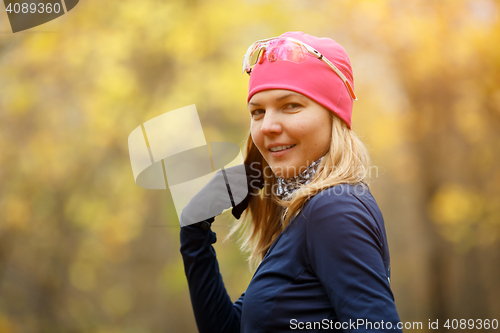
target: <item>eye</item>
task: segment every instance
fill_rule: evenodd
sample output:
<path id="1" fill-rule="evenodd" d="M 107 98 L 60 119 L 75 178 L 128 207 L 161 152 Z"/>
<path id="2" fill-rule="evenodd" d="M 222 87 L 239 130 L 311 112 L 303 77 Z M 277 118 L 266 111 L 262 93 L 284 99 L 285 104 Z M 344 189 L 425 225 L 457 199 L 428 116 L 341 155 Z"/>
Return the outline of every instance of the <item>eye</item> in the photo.
<path id="1" fill-rule="evenodd" d="M 287 109 L 293 109 L 301 107 L 303 105 L 301 105 L 297 103 L 289 103 L 284 107 Z"/>
<path id="2" fill-rule="evenodd" d="M 251 112 L 252 117 L 255 116 L 259 116 L 265 113 L 265 110 L 261 109 L 256 109 L 252 111 Z"/>

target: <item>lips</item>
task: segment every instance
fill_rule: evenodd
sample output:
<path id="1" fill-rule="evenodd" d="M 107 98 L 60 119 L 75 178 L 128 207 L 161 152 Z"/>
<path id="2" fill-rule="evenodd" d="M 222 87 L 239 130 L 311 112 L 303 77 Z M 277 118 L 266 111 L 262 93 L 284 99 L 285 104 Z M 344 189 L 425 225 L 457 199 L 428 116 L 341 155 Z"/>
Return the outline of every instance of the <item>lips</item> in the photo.
<path id="1" fill-rule="evenodd" d="M 292 145 L 283 145 L 272 147 L 269 149 L 271 152 L 277 152 L 281 151 L 286 150 L 295 146 L 295 144 L 290 144 Z"/>
<path id="2" fill-rule="evenodd" d="M 296 144 L 292 144 L 294 145 L 275 145 L 272 147 L 268 149 L 270 156 L 274 158 L 283 158 L 286 156 L 288 156 L 289 152 L 290 152 L 295 148 Z M 281 149 L 283 150 L 272 151 L 271 149 Z M 287 148 L 285 149 L 282 148 Z"/>

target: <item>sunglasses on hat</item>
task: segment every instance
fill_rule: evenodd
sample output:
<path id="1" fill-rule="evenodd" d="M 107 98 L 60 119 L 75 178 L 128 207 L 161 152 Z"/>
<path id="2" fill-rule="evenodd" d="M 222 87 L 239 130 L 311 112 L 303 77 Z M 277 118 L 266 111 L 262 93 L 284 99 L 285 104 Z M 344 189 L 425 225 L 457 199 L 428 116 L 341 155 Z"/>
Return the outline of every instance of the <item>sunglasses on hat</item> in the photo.
<path id="1" fill-rule="evenodd" d="M 288 37 L 274 37 L 254 42 L 248 49 L 243 59 L 243 71 L 250 75 L 255 64 L 263 62 L 264 58 L 271 62 L 282 60 L 290 61 L 296 63 L 302 63 L 308 59 L 308 57 L 313 56 L 326 64 L 339 76 L 345 85 L 352 99 L 357 100 L 353 87 L 342 72 L 330 61 L 314 48 L 296 39 Z"/>

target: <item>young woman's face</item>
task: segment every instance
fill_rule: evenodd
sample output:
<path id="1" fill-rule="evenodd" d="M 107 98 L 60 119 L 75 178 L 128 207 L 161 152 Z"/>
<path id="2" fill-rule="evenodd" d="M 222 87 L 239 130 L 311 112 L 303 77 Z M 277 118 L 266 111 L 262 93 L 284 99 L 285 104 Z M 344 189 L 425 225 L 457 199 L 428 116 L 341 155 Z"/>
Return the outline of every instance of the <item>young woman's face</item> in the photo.
<path id="1" fill-rule="evenodd" d="M 248 105 L 251 116 L 251 133 L 253 141 L 269 165 L 276 176 L 287 179 L 295 176 L 301 172 L 314 161 L 323 156 L 329 149 L 331 140 L 332 122 L 329 111 L 325 108 L 302 94 L 287 90 L 274 89 L 262 91 L 252 96 Z"/>

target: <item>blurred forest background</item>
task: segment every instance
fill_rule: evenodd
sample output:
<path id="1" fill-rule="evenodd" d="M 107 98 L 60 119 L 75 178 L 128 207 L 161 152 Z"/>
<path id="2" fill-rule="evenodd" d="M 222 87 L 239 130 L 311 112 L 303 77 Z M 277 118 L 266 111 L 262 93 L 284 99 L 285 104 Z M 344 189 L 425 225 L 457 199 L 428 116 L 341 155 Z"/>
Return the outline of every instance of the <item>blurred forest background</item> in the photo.
<path id="1" fill-rule="evenodd" d="M 71 12 L 51 22 L 13 35 L 5 11 L 0 12 L 0 333 L 77 332 L 113 333 L 196 332 L 179 246 L 179 226 L 170 191 L 141 189 L 134 183 L 128 152 L 128 134 L 142 123 L 161 114 L 194 103 L 197 107 L 207 141 L 229 141 L 243 146 L 250 123 L 246 102 L 248 76 L 241 73 L 241 59 L 253 41 L 297 30 L 334 39 L 344 46 L 351 59 L 359 101 L 354 103 L 353 128 L 369 148 L 374 164 L 370 185 L 385 218 L 391 254 L 391 284 L 402 321 L 419 321 L 455 319 L 500 319 L 500 0 L 375 0 L 371 1 L 323 0 L 170 0 L 112 1 L 82 0 Z M 223 241 L 234 219 L 225 213 L 213 224 L 219 240 L 215 246 L 227 290 L 234 301 L 245 289 L 252 276 L 235 240 Z"/>

